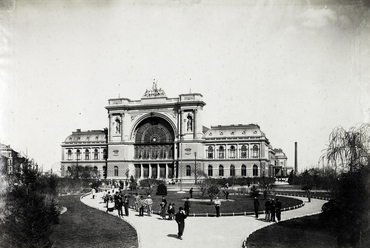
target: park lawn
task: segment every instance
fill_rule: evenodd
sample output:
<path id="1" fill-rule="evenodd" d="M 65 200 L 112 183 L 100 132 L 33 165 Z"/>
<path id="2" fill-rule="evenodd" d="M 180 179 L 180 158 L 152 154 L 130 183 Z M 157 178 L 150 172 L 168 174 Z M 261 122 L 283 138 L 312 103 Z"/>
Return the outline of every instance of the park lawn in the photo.
<path id="1" fill-rule="evenodd" d="M 261 247 L 268 248 L 324 248 L 338 247 L 336 239 L 333 232 L 330 230 L 325 228 L 319 220 L 319 215 L 314 215 L 281 222 L 271 225 L 256 231 L 250 235 L 247 241 L 247 248 L 259 248 Z"/>
<path id="2" fill-rule="evenodd" d="M 87 206 L 80 201 L 80 196 L 72 195 L 59 197 L 59 205 L 67 207 L 67 212 L 59 216 L 60 223 L 56 225 L 51 239 L 55 242 L 53 247 L 63 248 L 74 247 L 93 247 L 106 248 L 115 247 L 124 247 L 129 248 L 134 247 L 138 247 L 138 237 L 135 229 L 123 220 L 99 210 Z"/>
<path id="3" fill-rule="evenodd" d="M 230 201 L 221 201 L 221 213 L 228 213 L 230 214 L 235 213 L 254 212 L 254 207 L 253 203 L 254 199 L 247 194 L 245 195 L 236 195 L 230 194 L 228 198 Z M 212 215 L 215 214 L 215 206 L 211 202 L 209 196 L 202 196 L 200 192 L 196 191 L 193 195 L 193 199 L 191 199 L 190 204 L 191 206 L 190 211 L 190 215 L 195 213 L 198 214 L 205 214 L 207 213 Z M 175 191 L 168 191 L 166 196 L 167 204 L 171 203 L 175 203 L 176 211 L 180 206 L 184 206 L 184 201 L 189 195 L 186 193 L 178 193 Z M 291 207 L 302 203 L 302 201 L 294 198 L 268 195 L 267 198 L 278 198 L 282 203 L 283 208 Z M 153 209 L 154 213 L 159 212 L 162 195 L 151 195 L 153 202 Z M 263 196 L 258 197 L 260 204 L 260 211 L 264 210 L 264 202 Z M 133 197 L 130 197 L 130 205 L 133 206 L 135 202 Z M 220 200 L 226 200 L 224 196 L 221 194 Z M 207 201 L 192 201 L 192 200 L 203 199 Z M 125 193 L 133 194 L 129 191 Z"/>

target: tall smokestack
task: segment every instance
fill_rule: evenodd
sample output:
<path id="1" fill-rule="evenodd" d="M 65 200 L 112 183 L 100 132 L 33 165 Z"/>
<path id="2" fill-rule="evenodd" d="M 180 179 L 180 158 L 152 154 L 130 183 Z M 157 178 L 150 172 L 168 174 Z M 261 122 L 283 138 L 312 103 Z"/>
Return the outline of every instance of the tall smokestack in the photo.
<path id="1" fill-rule="evenodd" d="M 297 158 L 298 160 L 297 155 L 297 142 L 295 142 L 295 160 L 294 169 L 294 173 L 297 173 L 298 171 L 298 162 Z"/>

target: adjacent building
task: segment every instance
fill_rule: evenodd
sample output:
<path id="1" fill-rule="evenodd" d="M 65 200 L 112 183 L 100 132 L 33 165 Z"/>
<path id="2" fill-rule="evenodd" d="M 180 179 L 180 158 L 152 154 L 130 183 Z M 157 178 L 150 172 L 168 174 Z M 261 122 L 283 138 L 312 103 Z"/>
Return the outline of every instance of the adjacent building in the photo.
<path id="1" fill-rule="evenodd" d="M 108 100 L 108 129 L 101 130 L 82 131 L 78 129 L 65 139 L 62 145 L 61 175 L 65 177 L 69 176 L 74 166 L 78 165 L 93 168 L 97 178 L 103 178 L 106 170 L 108 179 L 126 179 L 132 175 L 137 179 L 150 178 L 166 179 L 175 178 L 180 178 L 184 181 L 191 181 L 203 175 L 214 178 L 235 177 L 252 177 L 286 175 L 286 164 L 287 158 L 281 149 L 274 149 L 265 134 L 257 124 L 222 125 L 207 127 L 203 127 L 203 109 L 206 105 L 201 94 L 197 93 L 180 94 L 177 98 L 168 98 L 163 90 L 154 82 L 151 89 L 147 89 L 140 100 L 131 100 L 127 98 L 116 98 Z"/>

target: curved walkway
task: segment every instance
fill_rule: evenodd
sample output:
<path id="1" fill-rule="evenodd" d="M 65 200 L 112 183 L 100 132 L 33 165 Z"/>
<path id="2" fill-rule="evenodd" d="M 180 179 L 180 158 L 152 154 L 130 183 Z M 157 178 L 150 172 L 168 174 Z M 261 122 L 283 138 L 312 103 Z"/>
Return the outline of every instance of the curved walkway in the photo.
<path id="1" fill-rule="evenodd" d="M 158 215 L 139 217 L 136 211 L 130 209 L 129 216 L 123 219 L 133 225 L 137 231 L 139 239 L 139 248 L 167 247 L 185 248 L 208 247 L 216 248 L 233 247 L 241 247 L 244 241 L 250 234 L 259 229 L 271 224 L 263 221 L 264 214 L 260 215 L 258 220 L 251 216 L 235 216 L 215 218 L 216 217 L 190 217 L 185 220 L 185 227 L 183 240 L 177 239 L 177 225 L 175 221 L 164 220 L 160 219 Z M 321 212 L 321 206 L 327 201 L 315 199 L 311 199 L 311 202 L 307 202 L 307 198 L 299 197 L 294 197 L 301 200 L 306 204 L 302 207 L 297 209 L 282 212 L 282 221 L 289 219 L 315 214 Z M 90 195 L 80 199 L 85 204 L 106 212 L 105 204 L 101 204 L 101 193 L 97 193 L 95 199 L 92 199 Z M 112 214 L 117 215 L 116 209 Z"/>

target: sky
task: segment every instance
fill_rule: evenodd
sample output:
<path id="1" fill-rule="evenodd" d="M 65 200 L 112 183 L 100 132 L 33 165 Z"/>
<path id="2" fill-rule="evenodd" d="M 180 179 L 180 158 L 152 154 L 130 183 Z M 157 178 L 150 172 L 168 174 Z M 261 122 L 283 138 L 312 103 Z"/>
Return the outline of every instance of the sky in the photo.
<path id="1" fill-rule="evenodd" d="M 328 143 L 329 134 L 337 125 L 347 128 L 370 121 L 370 11 L 366 1 L 336 1 L 332 0 L 312 1 L 283 0 L 279 1 L 203 1 L 197 0 L 159 1 L 35 0 L 5 0 L 0 3 L 0 142 L 24 153 L 35 160 L 44 170 L 60 170 L 61 144 L 76 129 L 89 130 L 102 129 L 108 126 L 107 109 L 108 99 L 122 97 L 139 100 L 155 79 L 170 99 L 187 92 L 201 93 L 206 104 L 203 110 L 204 126 L 254 123 L 259 125 L 273 147 L 283 149 L 288 158 L 288 166 L 294 166 L 294 142 L 298 144 L 298 171 L 318 166 L 319 158 Z"/>

